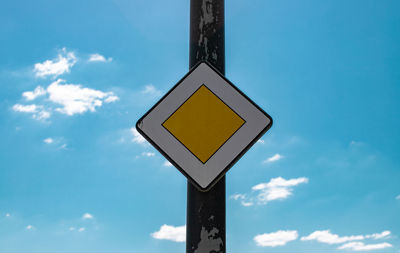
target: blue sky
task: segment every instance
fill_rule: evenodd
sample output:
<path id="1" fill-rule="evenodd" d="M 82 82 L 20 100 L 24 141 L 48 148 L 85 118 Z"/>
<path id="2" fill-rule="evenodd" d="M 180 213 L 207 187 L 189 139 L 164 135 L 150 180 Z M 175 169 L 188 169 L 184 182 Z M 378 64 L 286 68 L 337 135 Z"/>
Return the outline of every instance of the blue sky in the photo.
<path id="1" fill-rule="evenodd" d="M 132 130 L 137 119 L 144 113 L 188 71 L 189 1 L 132 1 L 124 0 L 76 1 L 17 1 L 2 1 L 0 12 L 0 139 L 0 252 L 14 253 L 31 252 L 46 253 L 101 252 L 185 252 L 184 229 L 186 217 L 186 178 Z M 362 251 L 400 253 L 400 158 L 399 154 L 400 130 L 400 32 L 399 1 L 346 0 L 307 1 L 226 0 L 226 76 L 274 118 L 274 127 L 227 173 L 227 250 L 232 253 L 249 252 L 345 252 Z"/>

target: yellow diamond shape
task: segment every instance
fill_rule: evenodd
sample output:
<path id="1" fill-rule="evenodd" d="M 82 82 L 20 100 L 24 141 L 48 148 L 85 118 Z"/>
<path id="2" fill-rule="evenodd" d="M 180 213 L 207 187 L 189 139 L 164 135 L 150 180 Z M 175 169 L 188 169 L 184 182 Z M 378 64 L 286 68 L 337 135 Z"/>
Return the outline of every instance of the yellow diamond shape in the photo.
<path id="1" fill-rule="evenodd" d="M 245 121 L 223 102 L 203 84 L 199 89 L 174 112 L 162 125 L 194 155 L 204 164 L 245 122 Z"/>

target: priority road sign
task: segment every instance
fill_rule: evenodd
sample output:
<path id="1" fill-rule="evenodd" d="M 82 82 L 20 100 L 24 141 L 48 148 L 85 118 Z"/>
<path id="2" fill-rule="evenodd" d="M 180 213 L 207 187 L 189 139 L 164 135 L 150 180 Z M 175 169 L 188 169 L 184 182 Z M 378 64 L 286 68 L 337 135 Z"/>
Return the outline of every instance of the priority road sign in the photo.
<path id="1" fill-rule="evenodd" d="M 207 62 L 203 61 L 194 67 L 136 123 L 137 130 L 155 147 L 201 191 L 208 191 L 272 125 L 272 118 Z"/>

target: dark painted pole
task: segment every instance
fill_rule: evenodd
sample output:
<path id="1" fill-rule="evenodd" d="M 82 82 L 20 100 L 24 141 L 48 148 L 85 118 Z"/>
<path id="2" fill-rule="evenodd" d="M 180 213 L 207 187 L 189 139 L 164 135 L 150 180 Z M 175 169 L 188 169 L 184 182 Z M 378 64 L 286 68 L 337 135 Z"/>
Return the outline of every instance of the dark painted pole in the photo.
<path id="1" fill-rule="evenodd" d="M 226 220 L 225 215 L 226 211 L 225 200 L 225 175 L 210 191 L 206 192 L 198 191 L 188 180 L 187 201 L 186 253 L 226 253 L 226 241 L 225 236 Z M 191 0 L 190 11 L 190 69 L 201 60 L 206 60 L 214 66 L 223 74 L 225 74 L 225 52 L 224 29 L 224 0 Z"/>

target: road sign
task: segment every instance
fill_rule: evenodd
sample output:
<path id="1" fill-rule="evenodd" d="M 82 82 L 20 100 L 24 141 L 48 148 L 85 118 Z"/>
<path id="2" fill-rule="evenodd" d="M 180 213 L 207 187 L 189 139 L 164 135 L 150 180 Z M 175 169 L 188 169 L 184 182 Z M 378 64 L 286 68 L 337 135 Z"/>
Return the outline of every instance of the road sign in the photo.
<path id="1" fill-rule="evenodd" d="M 209 190 L 233 165 L 272 125 L 272 118 L 245 95 L 213 67 L 206 62 L 200 62 L 164 96 L 137 122 L 136 127 L 139 132 L 154 146 L 197 187 L 203 191 Z"/>

